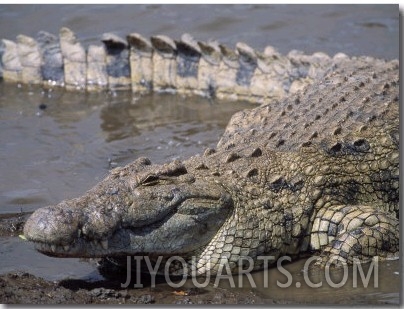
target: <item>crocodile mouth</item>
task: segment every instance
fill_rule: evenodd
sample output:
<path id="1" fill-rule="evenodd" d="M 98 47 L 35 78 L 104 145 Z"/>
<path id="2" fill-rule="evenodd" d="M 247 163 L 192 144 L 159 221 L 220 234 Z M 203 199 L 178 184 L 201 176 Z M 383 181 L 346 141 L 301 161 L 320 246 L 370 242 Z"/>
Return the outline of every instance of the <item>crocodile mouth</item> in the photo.
<path id="1" fill-rule="evenodd" d="M 79 239 L 68 245 L 62 245 L 50 244 L 41 242 L 33 241 L 36 250 L 46 255 L 54 257 L 72 257 L 73 252 L 79 251 L 79 248 L 84 248 L 84 247 L 88 250 L 92 250 L 96 252 L 108 251 L 108 240 L 97 241 L 97 240 L 90 241 L 86 241 L 83 239 Z M 103 255 L 98 256 L 102 257 Z"/>
<path id="2" fill-rule="evenodd" d="M 191 197 L 181 201 L 166 214 L 154 222 L 146 225 L 123 226 L 122 221 L 120 227 L 115 229 L 110 235 L 102 238 L 90 238 L 78 227 L 76 237 L 54 242 L 36 239 L 28 234 L 27 239 L 33 242 L 36 250 L 46 255 L 54 257 L 95 258 L 134 255 L 149 255 L 170 256 L 178 254 L 182 255 L 191 253 L 207 245 L 230 215 L 232 207 L 227 198 L 219 197 L 206 197 L 201 198 Z"/>
<path id="3" fill-rule="evenodd" d="M 68 244 L 60 244 L 48 243 L 32 240 L 34 243 L 35 249 L 44 254 L 55 257 L 70 257 L 76 253 L 78 258 L 87 255 L 86 252 L 93 257 L 102 257 L 114 255 L 122 255 L 122 251 L 114 254 L 114 249 L 124 248 L 125 246 L 122 242 L 126 239 L 137 235 L 140 236 L 145 237 L 154 230 L 159 228 L 173 216 L 175 212 L 171 212 L 164 217 L 163 219 L 146 226 L 133 228 L 123 228 L 116 230 L 113 234 L 106 238 L 100 239 L 88 239 L 83 233 L 81 229 L 78 229 L 77 238 Z M 129 246 L 129 242 L 125 240 L 126 246 Z M 119 241 L 115 241 L 118 237 Z"/>

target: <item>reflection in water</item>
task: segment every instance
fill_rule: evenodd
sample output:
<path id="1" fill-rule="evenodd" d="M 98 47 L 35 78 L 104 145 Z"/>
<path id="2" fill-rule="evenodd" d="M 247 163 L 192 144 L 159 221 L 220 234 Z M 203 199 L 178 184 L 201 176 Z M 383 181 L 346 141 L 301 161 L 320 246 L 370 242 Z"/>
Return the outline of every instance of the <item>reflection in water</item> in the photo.
<path id="1" fill-rule="evenodd" d="M 239 102 L 217 103 L 204 98 L 196 97 L 183 98 L 178 96 L 167 94 L 155 94 L 133 99 L 128 98 L 119 102 L 108 104 L 103 107 L 100 113 L 102 121 L 101 126 L 107 142 L 123 139 L 132 136 L 136 136 L 146 131 L 161 127 L 169 127 L 173 129 L 175 134 L 174 138 L 178 138 L 178 133 L 184 136 L 196 134 L 194 128 L 202 125 L 207 127 L 205 129 L 201 128 L 205 132 L 215 126 L 224 128 L 229 120 L 231 115 L 237 110 L 254 106 Z M 181 126 L 185 132 L 177 132 Z"/>
<path id="2" fill-rule="evenodd" d="M 187 98 L 171 95 L 151 95 L 135 99 L 130 92 L 102 93 L 69 92 L 59 89 L 44 92 L 38 87 L 22 87 L 0 83 L 0 139 L 2 143 L 0 150 L 0 212 L 31 211 L 39 207 L 83 194 L 84 189 L 88 189 L 101 179 L 111 167 L 128 163 L 141 156 L 146 156 L 156 163 L 175 158 L 185 158 L 200 152 L 207 147 L 213 147 L 217 142 L 232 114 L 239 110 L 254 106 L 243 102 L 218 103 L 197 97 Z"/>

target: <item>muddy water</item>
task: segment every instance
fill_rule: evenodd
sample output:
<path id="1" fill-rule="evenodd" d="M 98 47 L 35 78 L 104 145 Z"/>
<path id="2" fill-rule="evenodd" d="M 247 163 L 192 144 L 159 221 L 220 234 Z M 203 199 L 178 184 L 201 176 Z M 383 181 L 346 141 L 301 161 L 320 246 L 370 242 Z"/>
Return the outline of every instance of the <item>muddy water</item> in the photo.
<path id="1" fill-rule="evenodd" d="M 210 102 L 199 98 L 186 99 L 170 95 L 157 95 L 138 98 L 128 93 L 106 94 L 71 93 L 57 90 L 45 92 L 38 88 L 22 88 L 0 82 L 0 214 L 30 211 L 42 206 L 80 195 L 103 177 L 111 167 L 123 165 L 140 156 L 148 156 L 154 163 L 176 158 L 183 158 L 214 146 L 230 117 L 235 111 L 252 106 L 241 103 Z M 202 40 L 213 38 L 231 47 L 238 41 L 243 41 L 260 50 L 271 44 L 284 54 L 293 48 L 309 52 L 322 51 L 332 55 L 341 51 L 351 55 L 367 55 L 390 59 L 398 57 L 398 5 L 223 5 L 131 5 L 127 6 L 111 5 L 0 5 L 0 38 L 14 39 L 20 33 L 35 36 L 40 29 L 56 33 L 61 26 L 71 27 L 85 44 L 97 42 L 103 32 L 112 31 L 123 36 L 134 31 L 144 35 L 165 34 L 177 39 L 185 31 Z M 266 289 L 263 280 L 264 271 L 254 274 L 258 290 L 265 298 L 293 300 L 300 303 L 321 302 L 334 303 L 398 303 L 399 260 L 379 264 L 379 288 L 350 288 L 348 283 L 339 289 L 331 288 L 314 289 L 302 284 L 299 288 L 294 281 L 290 288 L 277 288 L 275 277 L 285 283 L 286 276 L 275 269 L 270 271 L 271 281 Z M 56 259 L 45 257 L 35 252 L 31 245 L 12 237 L 2 237 L 0 241 L 0 273 L 15 270 L 25 270 L 50 280 L 57 280 L 68 277 L 96 280 L 101 278 L 94 264 L 76 259 Z M 294 280 L 301 279 L 304 260 L 288 265 Z"/>
<path id="2" fill-rule="evenodd" d="M 244 108 L 251 108 L 251 104 L 241 102 L 219 103 L 200 98 L 187 99 L 167 94 L 145 96 L 140 99 L 125 92 L 111 94 L 99 93 L 88 94 L 66 92 L 60 89 L 45 93 L 39 88 L 26 88 L 0 83 L 0 138 L 2 145 L 0 152 L 0 184 L 0 213 L 7 213 L 19 211 L 31 211 L 43 205 L 55 203 L 63 199 L 77 196 L 103 178 L 111 167 L 121 166 L 141 156 L 149 157 L 153 162 L 158 163 L 176 158 L 183 159 L 200 152 L 207 147 L 214 147 L 233 113 Z"/>
<path id="3" fill-rule="evenodd" d="M 270 299 L 281 303 L 285 299 L 301 304 L 338 304 L 342 305 L 353 304 L 357 305 L 372 304 L 376 305 L 385 304 L 399 304 L 401 275 L 399 260 L 387 261 L 364 265 L 359 268 L 350 267 L 326 270 L 313 267 L 314 261 L 310 258 L 296 261 L 288 264 L 285 259 L 280 267 L 273 267 L 261 272 L 253 273 L 250 278 L 243 276 L 241 280 L 238 275 L 233 278 L 236 286 L 240 284 L 246 289 L 250 289 L 254 291 L 265 299 Z M 232 281 L 225 279 L 220 281 L 221 285 L 227 288 L 231 287 Z"/>

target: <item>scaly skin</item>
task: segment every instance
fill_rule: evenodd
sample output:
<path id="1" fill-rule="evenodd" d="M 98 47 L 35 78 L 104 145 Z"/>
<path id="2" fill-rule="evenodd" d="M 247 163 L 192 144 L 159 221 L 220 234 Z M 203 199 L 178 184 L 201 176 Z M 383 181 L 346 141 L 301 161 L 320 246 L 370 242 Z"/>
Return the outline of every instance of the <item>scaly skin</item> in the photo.
<path id="1" fill-rule="evenodd" d="M 60 29 L 59 37 L 41 31 L 36 39 L 20 34 L 15 42 L 5 39 L 0 42 L 0 75 L 6 82 L 17 82 L 25 84 L 38 84 L 46 87 L 61 86 L 73 91 L 120 90 L 130 90 L 135 94 L 142 94 L 150 92 L 175 92 L 184 95 L 198 95 L 214 98 L 230 100 L 244 100 L 256 103 L 271 102 L 293 93 L 320 78 L 337 63 L 349 59 L 346 55 L 340 53 L 331 58 L 323 52 L 305 56 L 302 52 L 292 51 L 287 55 L 282 55 L 269 45 L 262 53 L 253 49 L 244 43 L 237 43 L 234 50 L 215 42 L 198 42 L 186 33 L 177 41 L 163 35 L 152 36 L 150 40 L 137 33 L 130 33 L 125 40 L 111 33 L 104 33 L 101 39 L 103 46 L 91 45 L 85 48 L 70 29 L 64 27 Z"/>
<path id="2" fill-rule="evenodd" d="M 259 256 L 274 256 L 273 263 L 283 254 L 296 258 L 303 253 L 318 253 L 320 265 L 337 258 L 340 263 L 351 263 L 355 257 L 365 262 L 376 256 L 387 258 L 397 257 L 399 252 L 399 93 L 398 62 L 362 58 L 341 63 L 334 71 L 304 90 L 276 104 L 266 105 L 235 114 L 216 150 L 207 149 L 203 155 L 191 157 L 183 162 L 174 161 L 163 165 L 152 165 L 148 159 L 141 158 L 126 166 L 112 170 L 109 176 L 82 197 L 39 209 L 26 222 L 24 233 L 28 240 L 35 242 L 38 250 L 48 255 L 64 257 L 110 257 L 125 261 L 126 255 L 147 255 L 155 259 L 160 255 L 166 259 L 178 255 L 190 263 L 193 256 L 198 274 L 216 273 L 227 260 L 232 271 L 237 272 L 239 264 L 248 257 L 254 259 L 254 269 L 262 268 L 263 261 Z M 170 269 L 174 273 L 180 274 L 180 269 Z"/>

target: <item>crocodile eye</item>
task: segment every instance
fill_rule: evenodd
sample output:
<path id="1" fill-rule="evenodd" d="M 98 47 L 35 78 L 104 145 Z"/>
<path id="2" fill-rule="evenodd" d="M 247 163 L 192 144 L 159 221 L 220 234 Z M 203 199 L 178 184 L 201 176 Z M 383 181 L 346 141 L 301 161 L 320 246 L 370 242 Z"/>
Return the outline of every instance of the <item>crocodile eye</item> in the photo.
<path id="1" fill-rule="evenodd" d="M 155 175 L 151 174 L 147 176 L 146 177 L 142 182 L 141 184 L 144 186 L 152 186 L 157 184 L 159 180 L 159 177 Z"/>

